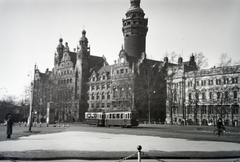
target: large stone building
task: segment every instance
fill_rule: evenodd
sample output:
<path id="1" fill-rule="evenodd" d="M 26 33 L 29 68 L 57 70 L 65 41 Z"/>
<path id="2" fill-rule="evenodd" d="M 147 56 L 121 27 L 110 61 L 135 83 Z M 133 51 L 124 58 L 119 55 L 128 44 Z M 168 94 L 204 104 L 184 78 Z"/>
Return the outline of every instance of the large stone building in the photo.
<path id="1" fill-rule="evenodd" d="M 83 31 L 79 42 L 80 50 L 76 49 L 74 52 L 70 51 L 67 43 L 63 46 L 61 37 L 54 57 L 54 67 L 52 71 L 47 70 L 42 74 L 36 67 L 35 70 L 33 108 L 39 115 L 39 119 L 43 118 L 46 114 L 47 102 L 53 102 L 55 106 L 55 120 L 62 121 L 80 121 L 84 119 L 84 114 L 87 110 L 102 111 L 107 111 L 115 109 L 126 109 L 130 110 L 135 109 L 139 111 L 140 117 L 160 121 L 165 119 L 165 85 L 163 65 L 163 61 L 150 60 L 146 58 L 146 37 L 148 29 L 148 20 L 144 18 L 145 14 L 140 5 L 140 0 L 130 0 L 131 5 L 126 14 L 126 18 L 122 20 L 122 30 L 124 38 L 124 45 L 120 51 L 117 60 L 114 65 L 109 65 L 106 61 L 105 57 L 99 57 L 90 55 L 90 50 L 86 36 L 86 31 Z"/>
<path id="2" fill-rule="evenodd" d="M 240 65 L 236 66 L 220 67 L 214 67 L 214 68 L 198 70 L 196 64 L 192 61 L 194 61 L 194 56 L 192 56 L 189 62 L 182 62 L 182 58 L 179 58 L 178 64 L 173 65 L 168 67 L 169 74 L 167 78 L 167 116 L 166 121 L 169 123 L 180 123 L 181 121 L 185 121 L 190 124 L 192 123 L 199 124 L 216 124 L 217 119 L 222 118 L 226 125 L 231 125 L 238 126 L 240 122 L 240 113 L 239 109 L 240 97 L 240 88 L 239 84 L 240 70 Z"/>
<path id="3" fill-rule="evenodd" d="M 86 37 L 86 32 L 84 29 L 82 32 L 82 36 L 79 41 L 79 48 L 74 49 L 74 52 L 70 51 L 67 42 L 64 47 L 63 43 L 62 45 L 63 39 L 60 37 L 59 42 L 54 55 L 54 67 L 52 71 L 49 71 L 48 68 L 44 74 L 40 72 L 37 67 L 35 67 L 33 101 L 33 111 L 35 111 L 39 114 L 38 117 L 40 121 L 42 118 L 46 118 L 47 106 L 47 102 L 53 102 L 55 107 L 55 120 L 60 121 L 69 121 L 67 122 L 83 120 L 84 118 L 84 113 L 88 107 L 86 94 L 88 89 L 87 83 L 90 75 L 90 69 L 95 68 L 101 67 L 105 64 L 107 64 L 105 58 L 103 57 L 94 56 L 90 54 L 90 49 L 88 45 L 88 40 Z"/>

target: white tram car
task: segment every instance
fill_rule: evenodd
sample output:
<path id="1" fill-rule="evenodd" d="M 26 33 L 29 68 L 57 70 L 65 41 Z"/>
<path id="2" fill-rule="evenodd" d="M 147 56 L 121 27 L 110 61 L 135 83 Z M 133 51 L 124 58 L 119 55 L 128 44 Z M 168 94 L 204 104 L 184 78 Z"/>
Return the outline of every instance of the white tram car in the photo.
<path id="1" fill-rule="evenodd" d="M 85 113 L 85 117 L 87 124 L 101 126 L 115 126 L 128 127 L 137 126 L 139 125 L 138 120 L 138 115 L 137 111 L 113 111 L 109 112 L 105 112 L 107 113 L 101 112 L 87 112 Z"/>

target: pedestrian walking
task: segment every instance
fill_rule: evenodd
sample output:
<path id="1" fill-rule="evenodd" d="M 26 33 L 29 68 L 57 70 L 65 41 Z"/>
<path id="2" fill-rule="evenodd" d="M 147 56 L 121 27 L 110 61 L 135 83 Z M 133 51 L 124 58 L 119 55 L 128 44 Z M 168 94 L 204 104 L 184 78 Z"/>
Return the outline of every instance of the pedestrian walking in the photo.
<path id="1" fill-rule="evenodd" d="M 7 133 L 7 138 L 11 138 L 12 130 L 13 122 L 12 121 L 12 117 L 10 114 L 8 117 L 7 124 L 7 128 L 6 135 Z"/>

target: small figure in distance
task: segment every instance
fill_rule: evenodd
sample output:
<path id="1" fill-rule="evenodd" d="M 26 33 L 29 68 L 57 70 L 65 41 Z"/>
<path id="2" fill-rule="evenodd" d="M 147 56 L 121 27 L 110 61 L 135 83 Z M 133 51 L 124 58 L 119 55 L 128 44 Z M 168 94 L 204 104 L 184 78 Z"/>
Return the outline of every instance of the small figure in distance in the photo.
<path id="1" fill-rule="evenodd" d="M 219 137 L 221 133 L 224 129 L 225 131 L 225 128 L 222 122 L 222 119 L 220 117 L 217 122 L 218 133 Z"/>
<path id="2" fill-rule="evenodd" d="M 7 128 L 6 135 L 7 133 L 7 138 L 11 138 L 12 130 L 13 122 L 12 121 L 12 117 L 10 114 L 8 117 L 7 124 Z"/>

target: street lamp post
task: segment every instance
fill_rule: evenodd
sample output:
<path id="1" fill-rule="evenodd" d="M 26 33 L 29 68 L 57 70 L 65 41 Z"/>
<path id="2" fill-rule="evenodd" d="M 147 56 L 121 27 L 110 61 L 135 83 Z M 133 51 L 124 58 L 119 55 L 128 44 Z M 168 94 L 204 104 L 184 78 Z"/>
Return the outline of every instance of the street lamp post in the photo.
<path id="1" fill-rule="evenodd" d="M 148 93 L 148 117 L 149 117 L 148 121 L 149 125 L 151 121 L 151 113 L 150 115 L 151 111 L 151 95 L 152 94 Z M 156 92 L 157 91 L 153 91 L 154 95 Z"/>
<path id="2" fill-rule="evenodd" d="M 29 77 L 30 75 L 30 102 L 29 115 L 28 122 L 29 128 L 29 132 L 31 132 L 32 122 L 32 106 L 33 92 L 33 86 L 31 82 L 32 75 L 30 74 L 32 74 L 29 70 L 28 75 Z"/>

